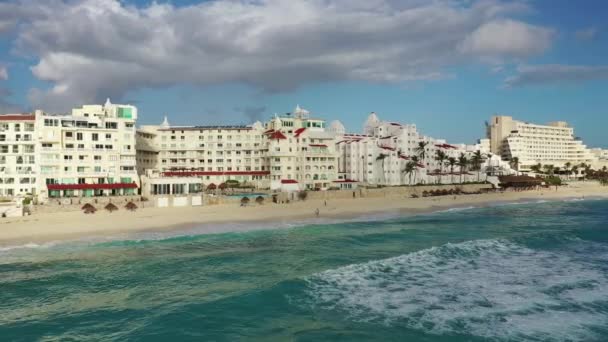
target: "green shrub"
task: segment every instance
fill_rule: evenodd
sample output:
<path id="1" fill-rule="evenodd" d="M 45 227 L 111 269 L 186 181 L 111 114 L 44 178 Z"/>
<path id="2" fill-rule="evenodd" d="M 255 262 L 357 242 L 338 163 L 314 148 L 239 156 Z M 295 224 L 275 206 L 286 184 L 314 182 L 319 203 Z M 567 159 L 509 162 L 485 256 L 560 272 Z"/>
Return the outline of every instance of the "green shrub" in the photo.
<path id="1" fill-rule="evenodd" d="M 560 177 L 556 176 L 549 176 L 545 178 L 545 181 L 547 185 L 556 186 L 562 185 L 562 181 Z"/>

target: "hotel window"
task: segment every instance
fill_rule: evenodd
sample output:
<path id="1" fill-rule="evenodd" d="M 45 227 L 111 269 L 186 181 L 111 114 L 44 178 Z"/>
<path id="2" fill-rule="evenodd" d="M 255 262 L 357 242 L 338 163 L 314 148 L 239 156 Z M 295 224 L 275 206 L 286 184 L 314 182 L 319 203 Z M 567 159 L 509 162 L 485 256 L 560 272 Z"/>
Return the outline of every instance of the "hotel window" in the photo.
<path id="1" fill-rule="evenodd" d="M 92 136 L 92 141 L 98 141 L 98 133 L 93 133 Z"/>
<path id="2" fill-rule="evenodd" d="M 77 133 L 76 136 L 76 140 L 82 141 L 83 139 L 83 133 Z"/>
<path id="3" fill-rule="evenodd" d="M 105 134 L 105 139 L 107 140 L 111 140 L 111 134 Z"/>

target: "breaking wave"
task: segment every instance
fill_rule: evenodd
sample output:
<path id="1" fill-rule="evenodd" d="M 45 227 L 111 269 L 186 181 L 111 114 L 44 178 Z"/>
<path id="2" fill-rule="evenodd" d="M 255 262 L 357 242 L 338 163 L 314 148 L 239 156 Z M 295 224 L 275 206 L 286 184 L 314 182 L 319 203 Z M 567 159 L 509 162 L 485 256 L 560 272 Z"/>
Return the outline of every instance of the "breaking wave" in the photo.
<path id="1" fill-rule="evenodd" d="M 608 246 L 594 242 L 593 257 L 582 259 L 577 251 L 583 242 L 571 241 L 571 245 L 578 245 L 570 252 L 537 250 L 506 240 L 476 240 L 427 249 L 393 258 L 348 266 L 319 273 L 307 279 L 308 297 L 314 307 L 322 310 L 337 311 L 353 320 L 403 326 L 435 334 L 464 334 L 499 340 L 585 341 L 597 339 L 608 331 L 608 295 L 608 270 L 605 266 L 608 261 Z"/>

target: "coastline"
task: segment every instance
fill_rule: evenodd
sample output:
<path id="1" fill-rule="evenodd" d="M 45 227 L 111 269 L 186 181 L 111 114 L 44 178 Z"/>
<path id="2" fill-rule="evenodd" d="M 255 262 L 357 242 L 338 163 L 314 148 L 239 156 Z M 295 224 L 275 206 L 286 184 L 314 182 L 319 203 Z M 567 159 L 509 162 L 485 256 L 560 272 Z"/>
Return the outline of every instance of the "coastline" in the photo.
<path id="1" fill-rule="evenodd" d="M 374 216 L 399 216 L 420 214 L 469 207 L 481 207 L 504 203 L 512 203 L 543 200 L 562 200 L 570 198 L 608 198 L 608 188 L 599 186 L 596 182 L 572 183 L 566 187 L 530 191 L 495 193 L 471 195 L 447 196 L 420 198 L 413 199 L 396 196 L 377 198 L 338 199 L 328 200 L 326 207 L 323 200 L 310 200 L 288 204 L 279 204 L 269 203 L 261 206 L 253 204 L 247 207 L 230 204 L 199 207 L 165 208 L 144 208 L 134 212 L 123 210 L 111 213 L 99 210 L 95 215 L 86 215 L 81 212 L 73 212 L 47 213 L 0 221 L 0 247 L 76 240 L 90 238 L 107 238 L 112 236 L 151 232 L 156 233 L 196 230 L 196 234 L 214 234 L 266 229 L 277 229 L 281 227 L 331 221 L 343 221 Z M 315 214 L 317 207 L 321 213 L 318 219 Z"/>

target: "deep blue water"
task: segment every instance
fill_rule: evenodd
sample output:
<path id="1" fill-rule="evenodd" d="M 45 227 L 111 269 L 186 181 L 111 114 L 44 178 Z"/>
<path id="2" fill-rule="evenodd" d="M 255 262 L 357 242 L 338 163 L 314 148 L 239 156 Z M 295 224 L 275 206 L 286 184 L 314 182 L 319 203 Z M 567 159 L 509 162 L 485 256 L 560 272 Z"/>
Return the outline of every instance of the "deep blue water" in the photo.
<path id="1" fill-rule="evenodd" d="M 139 236 L 137 240 L 68 243 L 49 247 L 0 249 L 0 341 L 240 341 L 608 341 L 608 201 L 579 201 L 507 205 L 364 222 L 318 224 L 273 230 L 213 235 Z"/>

